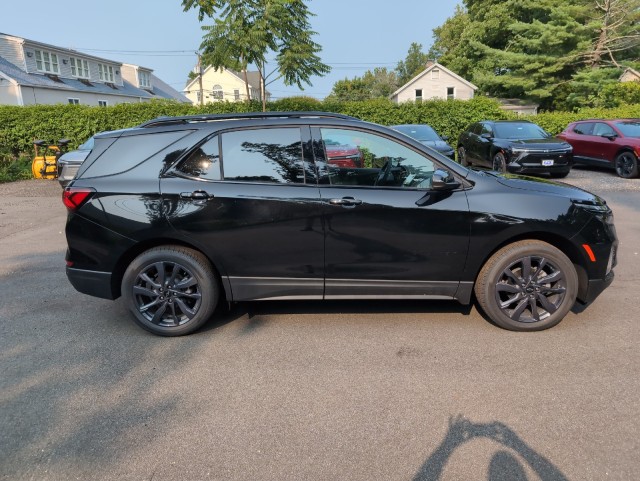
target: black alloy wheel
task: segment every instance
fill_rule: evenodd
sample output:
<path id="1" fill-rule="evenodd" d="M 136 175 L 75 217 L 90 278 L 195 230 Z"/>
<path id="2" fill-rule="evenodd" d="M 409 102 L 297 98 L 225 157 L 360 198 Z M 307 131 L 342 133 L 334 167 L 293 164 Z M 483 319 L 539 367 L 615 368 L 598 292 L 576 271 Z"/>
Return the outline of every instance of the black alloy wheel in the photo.
<path id="1" fill-rule="evenodd" d="M 122 293 L 128 308 L 133 313 L 135 321 L 143 328 L 157 334 L 167 336 L 176 336 L 191 333 L 203 325 L 212 315 L 218 300 L 219 291 L 214 273 L 207 259 L 197 251 L 178 246 L 167 246 L 149 250 L 137 257 L 128 267 L 122 280 Z"/>
<path id="2" fill-rule="evenodd" d="M 506 172 L 506 159 L 503 153 L 501 152 L 497 152 L 494 156 L 492 162 L 492 170 L 504 173 Z"/>
<path id="3" fill-rule="evenodd" d="M 546 329 L 559 323 L 573 306 L 577 295 L 578 280 L 574 265 L 560 250 L 542 241 L 529 240 L 517 242 L 501 249 L 489 259 L 479 274 L 475 289 L 477 299 L 484 312 L 498 325 L 509 330 L 529 331 Z"/>
<path id="4" fill-rule="evenodd" d="M 617 175 L 623 178 L 634 178 L 638 176 L 638 159 L 633 152 L 626 151 L 619 154 L 615 159 L 615 168 Z"/>

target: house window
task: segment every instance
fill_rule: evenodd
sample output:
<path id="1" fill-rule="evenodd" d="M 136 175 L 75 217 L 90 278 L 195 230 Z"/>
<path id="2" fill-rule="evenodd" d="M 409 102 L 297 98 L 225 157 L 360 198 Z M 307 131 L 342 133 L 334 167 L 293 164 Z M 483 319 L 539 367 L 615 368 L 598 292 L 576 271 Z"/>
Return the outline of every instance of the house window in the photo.
<path id="1" fill-rule="evenodd" d="M 239 89 L 235 89 L 234 92 L 234 99 L 235 101 L 239 101 L 240 99 L 240 91 Z"/>
<path id="2" fill-rule="evenodd" d="M 223 100 L 223 91 L 221 86 L 216 84 L 216 85 L 213 86 L 213 90 L 212 95 L 213 93 L 213 98 L 217 100 Z"/>
<path id="3" fill-rule="evenodd" d="M 71 72 L 74 77 L 88 79 L 90 76 L 89 69 L 89 65 L 87 60 L 70 57 L 70 62 Z"/>
<path id="4" fill-rule="evenodd" d="M 77 98 L 68 98 L 68 103 L 73 105 L 77 105 L 80 104 L 80 100 Z"/>
<path id="5" fill-rule="evenodd" d="M 434 79 L 439 79 L 440 75 L 440 71 L 439 69 L 435 69 L 431 71 L 431 78 Z"/>
<path id="6" fill-rule="evenodd" d="M 447 99 L 450 100 L 455 98 L 455 88 L 453 87 L 447 87 Z"/>
<path id="7" fill-rule="evenodd" d="M 423 95 L 423 90 L 421 89 L 416 89 L 415 92 L 415 99 L 417 102 L 422 101 Z"/>
<path id="8" fill-rule="evenodd" d="M 114 83 L 115 79 L 113 67 L 108 65 L 98 63 L 98 67 L 99 79 L 104 82 L 109 82 Z"/>
<path id="9" fill-rule="evenodd" d="M 98 100 L 98 106 L 103 107 L 107 107 L 108 105 L 108 101 L 104 100 Z"/>
<path id="10" fill-rule="evenodd" d="M 57 54 L 46 51 L 39 50 L 35 50 L 36 66 L 38 71 L 43 72 L 55 74 L 59 74 L 60 72 L 58 58 Z"/>
<path id="11" fill-rule="evenodd" d="M 149 72 L 138 70 L 138 78 L 139 86 L 142 88 L 151 88 L 151 77 Z"/>

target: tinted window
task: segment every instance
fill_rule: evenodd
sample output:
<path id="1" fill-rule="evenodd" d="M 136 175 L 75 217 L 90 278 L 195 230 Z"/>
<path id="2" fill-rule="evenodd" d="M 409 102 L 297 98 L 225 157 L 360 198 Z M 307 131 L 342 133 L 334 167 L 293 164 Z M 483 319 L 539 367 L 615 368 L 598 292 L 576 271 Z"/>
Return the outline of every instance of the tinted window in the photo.
<path id="1" fill-rule="evenodd" d="M 214 136 L 196 149 L 182 162 L 178 168 L 179 171 L 187 175 L 208 180 L 221 180 L 219 145 L 219 140 L 218 136 Z"/>
<path id="2" fill-rule="evenodd" d="M 428 188 L 431 184 L 431 179 L 434 169 L 434 164 L 429 158 L 397 142 L 378 135 L 352 130 L 342 129 L 320 128 L 321 134 L 325 149 L 325 154 L 330 184 L 335 185 L 342 185 L 419 188 Z"/>
<path id="3" fill-rule="evenodd" d="M 481 134 L 488 134 L 492 136 L 494 135 L 494 133 L 490 125 L 488 124 L 482 124 Z"/>
<path id="4" fill-rule="evenodd" d="M 588 122 L 584 123 L 575 124 L 574 131 L 576 134 L 587 135 L 591 135 L 592 131 L 593 131 L 594 123 Z"/>
<path id="5" fill-rule="evenodd" d="M 482 125 L 478 123 L 474 124 L 472 124 L 469 129 L 469 130 L 471 133 L 479 135 L 482 129 Z"/>
<path id="6" fill-rule="evenodd" d="M 510 139 L 544 139 L 550 137 L 550 135 L 540 127 L 535 124 L 527 122 L 513 122 L 511 123 L 497 123 L 494 127 L 495 131 L 495 135 L 497 138 Z"/>
<path id="7" fill-rule="evenodd" d="M 181 131 L 127 136 L 118 138 L 108 150 L 85 171 L 84 177 L 93 177 L 111 175 L 125 171 L 141 163 L 192 132 L 191 131 Z"/>
<path id="8" fill-rule="evenodd" d="M 232 132 L 222 134 L 222 159 L 224 180 L 229 180 L 249 182 L 287 183 L 304 183 L 304 177 L 302 159 L 302 146 L 300 128 L 277 128 L 273 129 L 245 130 Z"/>
<path id="9" fill-rule="evenodd" d="M 640 138 L 640 121 L 628 121 L 624 122 L 619 122 L 615 124 L 625 137 L 633 137 Z"/>
<path id="10" fill-rule="evenodd" d="M 593 135 L 600 136 L 615 136 L 616 134 L 615 130 L 610 126 L 605 123 L 599 122 L 594 125 Z"/>

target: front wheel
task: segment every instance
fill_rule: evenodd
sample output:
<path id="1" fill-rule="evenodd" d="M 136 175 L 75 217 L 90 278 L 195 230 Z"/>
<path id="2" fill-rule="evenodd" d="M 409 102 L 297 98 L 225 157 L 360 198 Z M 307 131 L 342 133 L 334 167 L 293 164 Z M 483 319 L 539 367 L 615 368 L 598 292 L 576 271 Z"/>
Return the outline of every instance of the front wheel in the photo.
<path id="1" fill-rule="evenodd" d="M 575 303 L 578 287 L 578 278 L 574 266 L 564 253 L 546 242 L 535 240 L 525 240 L 508 245 L 498 251 L 488 260 L 479 273 L 474 289 L 479 305 L 488 317 L 498 325 L 506 329 L 516 331 L 536 331 L 553 327 L 561 321 Z"/>
<path id="2" fill-rule="evenodd" d="M 506 159 L 503 153 L 499 152 L 494 155 L 492 163 L 492 170 L 504 173 L 506 172 Z"/>
<path id="3" fill-rule="evenodd" d="M 135 321 L 139 326 L 155 334 L 165 336 L 177 336 L 191 333 L 198 329 L 212 316 L 219 298 L 219 288 L 215 274 L 208 260 L 200 252 L 180 246 L 164 246 L 151 249 L 141 254 L 133 260 L 126 270 L 122 282 L 122 292 L 123 298 Z"/>
<path id="4" fill-rule="evenodd" d="M 623 178 L 634 178 L 638 176 L 638 159 L 633 152 L 626 151 L 619 154 L 615 159 L 615 168 L 617 175 Z"/>

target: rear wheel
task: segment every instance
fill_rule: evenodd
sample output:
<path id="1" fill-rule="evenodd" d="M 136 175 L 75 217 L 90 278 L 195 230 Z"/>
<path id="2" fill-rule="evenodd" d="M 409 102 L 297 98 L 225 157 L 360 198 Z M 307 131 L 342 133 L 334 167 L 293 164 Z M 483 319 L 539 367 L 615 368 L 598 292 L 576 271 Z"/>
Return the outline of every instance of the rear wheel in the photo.
<path id="1" fill-rule="evenodd" d="M 459 163 L 463 166 L 469 166 L 470 164 L 467 158 L 465 149 L 463 146 L 459 146 L 457 150 L 458 160 Z"/>
<path id="2" fill-rule="evenodd" d="M 164 336 L 176 336 L 188 334 L 198 329 L 212 316 L 219 298 L 219 288 L 213 269 L 207 259 L 200 252 L 180 246 L 164 246 L 148 250 L 134 259 L 125 272 L 122 282 L 122 295 L 137 324 L 152 333 Z"/>
<path id="3" fill-rule="evenodd" d="M 638 176 L 638 159 L 633 152 L 626 151 L 619 154 L 615 159 L 615 168 L 617 175 L 623 178 L 634 178 Z"/>
<path id="4" fill-rule="evenodd" d="M 499 152 L 494 155 L 492 163 L 492 169 L 499 172 L 506 172 L 506 159 L 503 153 Z"/>
<path id="5" fill-rule="evenodd" d="M 498 325 L 506 329 L 516 331 L 535 331 L 549 328 L 559 323 L 575 303 L 578 286 L 578 278 L 574 266 L 564 253 L 547 243 L 535 240 L 528 240 L 514 243 L 506 246 L 497 252 L 488 260 L 479 273 L 474 290 L 478 303 L 487 316 Z"/>

